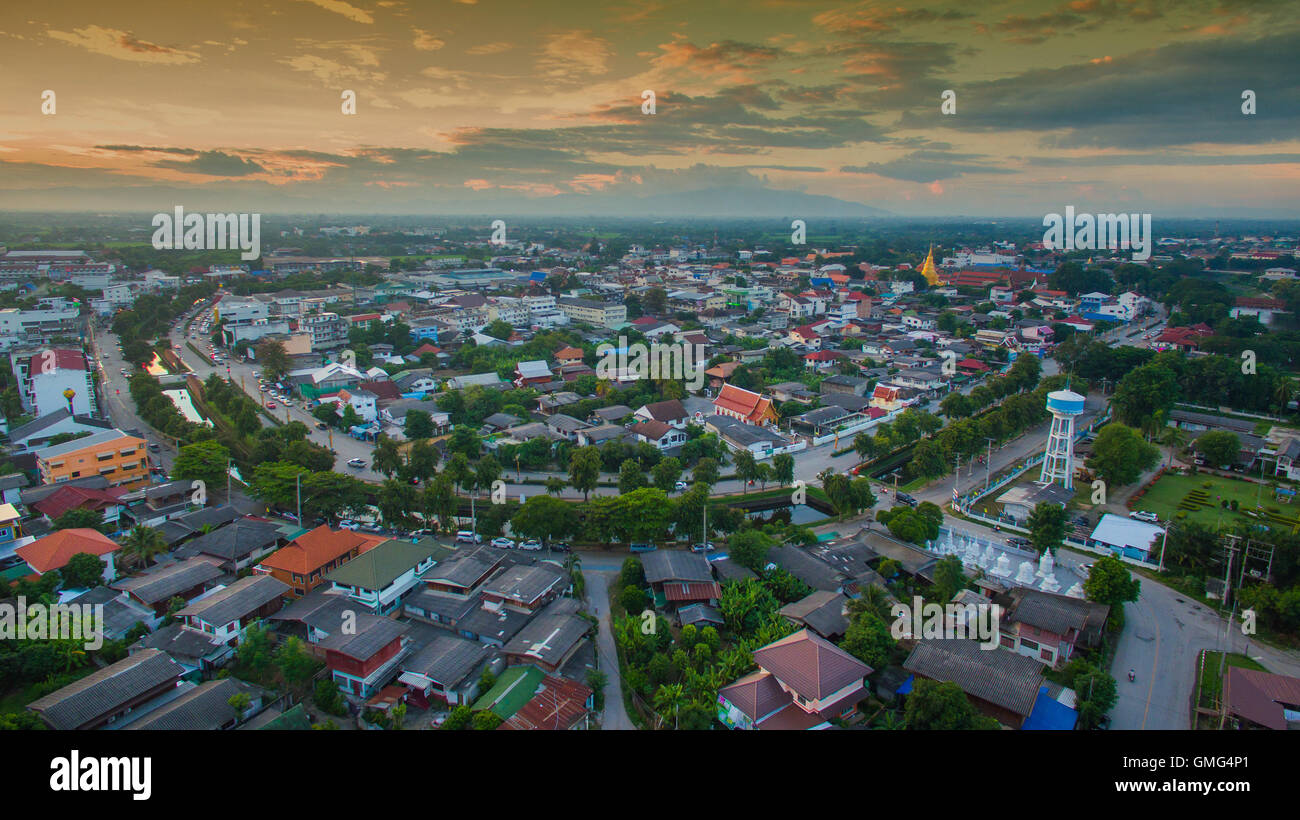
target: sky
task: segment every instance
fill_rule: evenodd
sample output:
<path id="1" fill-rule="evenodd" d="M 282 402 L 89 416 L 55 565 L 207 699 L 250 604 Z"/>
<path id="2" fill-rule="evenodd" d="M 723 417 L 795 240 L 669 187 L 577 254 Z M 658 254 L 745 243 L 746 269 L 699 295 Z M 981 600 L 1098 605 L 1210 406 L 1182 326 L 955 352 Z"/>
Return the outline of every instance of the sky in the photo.
<path id="1" fill-rule="evenodd" d="M 542 0 L 306 0 L 113 3 L 6 0 L 0 11 L 0 210 L 167 211 L 176 206 L 237 212 L 469 214 L 636 214 L 639 208 L 705 207 L 717 216 L 744 216 L 759 203 L 796 210 L 819 198 L 821 209 L 856 214 L 870 208 L 902 216 L 1040 216 L 1073 205 L 1081 212 L 1144 211 L 1160 216 L 1300 215 L 1300 17 L 1291 3 L 1242 0 L 1065 0 L 1061 2 L 842 3 L 771 0 L 546 2 Z M 1255 114 L 1242 113 L 1245 90 L 1254 91 Z M 355 114 L 343 113 L 344 92 L 355 93 Z M 941 110 L 946 90 L 954 92 L 955 113 Z M 655 94 L 654 114 L 642 111 L 646 90 Z"/>

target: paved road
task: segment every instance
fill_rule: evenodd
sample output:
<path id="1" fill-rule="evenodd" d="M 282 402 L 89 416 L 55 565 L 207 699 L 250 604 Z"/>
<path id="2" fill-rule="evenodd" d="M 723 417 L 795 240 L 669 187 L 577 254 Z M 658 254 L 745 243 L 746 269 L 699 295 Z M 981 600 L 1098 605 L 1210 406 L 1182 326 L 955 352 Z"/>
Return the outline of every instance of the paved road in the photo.
<path id="1" fill-rule="evenodd" d="M 604 694 L 604 712 L 602 720 L 602 730 L 631 730 L 635 728 L 626 711 L 623 699 L 616 647 L 612 632 L 608 586 L 617 577 L 614 571 L 594 571 L 586 568 L 587 562 L 585 553 L 583 562 L 589 600 L 599 620 L 597 647 L 598 655 L 598 667 L 608 676 Z"/>

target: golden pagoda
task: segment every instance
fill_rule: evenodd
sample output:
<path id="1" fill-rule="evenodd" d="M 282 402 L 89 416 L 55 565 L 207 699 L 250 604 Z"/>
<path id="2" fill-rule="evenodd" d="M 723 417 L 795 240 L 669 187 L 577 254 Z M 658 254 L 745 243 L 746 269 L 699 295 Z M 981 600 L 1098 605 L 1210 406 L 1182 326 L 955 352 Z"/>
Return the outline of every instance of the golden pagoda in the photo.
<path id="1" fill-rule="evenodd" d="M 933 259 L 933 248 L 931 245 L 929 252 L 920 272 L 930 286 L 940 285 L 940 281 Z"/>

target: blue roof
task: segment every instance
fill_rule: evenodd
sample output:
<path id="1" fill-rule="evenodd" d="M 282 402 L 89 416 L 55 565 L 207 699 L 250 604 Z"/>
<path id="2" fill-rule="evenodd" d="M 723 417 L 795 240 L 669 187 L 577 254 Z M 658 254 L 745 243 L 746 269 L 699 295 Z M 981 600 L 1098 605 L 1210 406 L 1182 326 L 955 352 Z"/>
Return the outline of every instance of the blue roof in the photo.
<path id="1" fill-rule="evenodd" d="M 1076 710 L 1067 706 L 1049 696 L 1047 686 L 1041 686 L 1030 715 L 1021 726 L 1021 730 L 1074 730 L 1079 715 Z"/>
<path id="2" fill-rule="evenodd" d="M 897 694 L 906 695 L 911 693 L 912 691 L 916 675 L 912 674 L 897 688 L 896 692 Z"/>
<path id="3" fill-rule="evenodd" d="M 540 271 L 531 272 L 528 278 L 531 281 L 545 281 L 547 276 L 546 272 Z"/>

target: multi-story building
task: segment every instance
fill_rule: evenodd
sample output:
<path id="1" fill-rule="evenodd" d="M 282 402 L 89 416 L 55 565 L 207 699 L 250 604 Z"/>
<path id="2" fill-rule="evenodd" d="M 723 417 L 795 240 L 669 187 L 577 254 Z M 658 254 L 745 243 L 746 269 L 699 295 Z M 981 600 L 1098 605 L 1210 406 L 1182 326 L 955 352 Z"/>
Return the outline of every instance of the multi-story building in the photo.
<path id="1" fill-rule="evenodd" d="M 565 297 L 557 300 L 558 309 L 575 322 L 583 322 L 608 328 L 615 328 L 627 322 L 627 310 L 625 305 L 578 298 Z"/>
<path id="2" fill-rule="evenodd" d="M 36 450 L 37 468 L 42 484 L 56 484 L 87 476 L 104 476 L 111 486 L 124 486 L 135 489 L 149 484 L 149 464 L 146 439 L 128 435 L 117 428 L 83 438 Z"/>
<path id="3" fill-rule="evenodd" d="M 349 325 L 348 320 L 331 311 L 303 316 L 299 321 L 299 328 L 309 333 L 313 350 L 324 349 L 336 346 L 347 341 Z"/>
<path id="4" fill-rule="evenodd" d="M 59 348 L 11 356 L 12 369 L 21 387 L 20 398 L 24 410 L 38 418 L 70 406 L 73 414 L 80 415 L 95 414 L 97 407 L 88 363 L 80 350 Z M 73 393 L 70 401 L 66 395 L 67 390 Z"/>
<path id="5" fill-rule="evenodd" d="M 60 337 L 74 338 L 80 335 L 79 330 L 80 309 L 78 303 L 64 298 L 41 299 L 36 308 L 26 310 L 14 308 L 0 310 L 0 349 L 9 349 L 20 344 L 48 344 L 54 339 Z"/>

